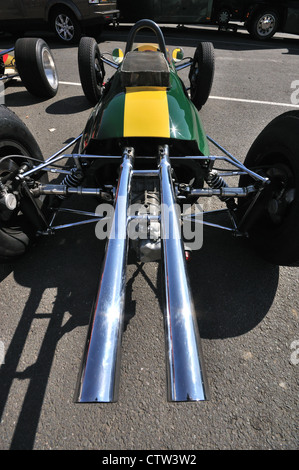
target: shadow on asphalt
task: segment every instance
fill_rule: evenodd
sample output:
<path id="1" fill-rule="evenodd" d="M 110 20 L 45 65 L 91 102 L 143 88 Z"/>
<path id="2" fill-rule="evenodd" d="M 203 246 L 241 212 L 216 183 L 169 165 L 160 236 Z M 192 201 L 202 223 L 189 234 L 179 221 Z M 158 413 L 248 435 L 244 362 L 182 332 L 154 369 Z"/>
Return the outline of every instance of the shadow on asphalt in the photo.
<path id="1" fill-rule="evenodd" d="M 57 115 L 55 114 L 66 115 L 73 114 L 91 109 L 93 108 L 86 98 L 82 95 L 83 96 L 74 96 L 57 101 L 49 105 L 45 110 L 45 113 Z"/>
<path id="2" fill-rule="evenodd" d="M 201 249 L 193 254 L 192 260 L 189 265 L 190 281 L 193 293 L 195 306 L 197 312 L 200 332 L 202 338 L 216 339 L 232 337 L 241 335 L 255 328 L 263 319 L 271 307 L 277 289 L 279 278 L 279 267 L 268 263 L 258 256 L 250 246 L 247 239 L 234 237 L 228 232 L 205 226 L 203 234 L 203 244 Z M 225 221 L 221 222 L 225 225 Z"/>
<path id="3" fill-rule="evenodd" d="M 55 236 L 42 238 L 36 246 L 15 264 L 3 265 L 2 279 L 12 272 L 17 283 L 30 289 L 30 293 L 6 355 L 5 363 L 0 370 L 0 418 L 3 412 L 14 380 L 28 380 L 29 384 L 15 428 L 11 449 L 29 449 L 33 448 L 45 394 L 55 353 L 60 339 L 74 329 L 88 324 L 92 306 L 97 289 L 105 243 L 96 239 L 93 225 L 69 230 L 58 231 Z M 202 338 L 225 338 L 244 334 L 255 327 L 267 313 L 273 301 L 277 287 L 279 275 L 279 268 L 268 264 L 256 256 L 243 240 L 235 239 L 226 233 L 218 230 L 208 228 L 204 230 L 203 247 L 193 254 L 192 262 L 188 265 L 189 276 L 198 318 L 200 334 Z M 39 319 L 49 319 L 35 363 L 22 372 L 17 371 L 19 359 L 26 345 L 33 321 Z M 125 321 L 127 325 L 135 314 L 135 304 L 132 300 L 132 291 L 135 277 L 141 275 L 153 290 L 163 311 L 163 307 L 161 275 L 158 279 L 151 280 L 142 272 L 142 265 L 136 265 L 136 270 L 132 278 L 127 280 L 126 307 Z M 39 306 L 46 289 L 55 288 L 57 295 L 51 311 L 39 314 Z M 79 344 L 77 355 L 82 354 L 84 345 Z M 68 312 L 68 321 L 64 321 L 65 312 Z M 56 223 L 68 222 L 65 218 Z M 85 210 L 93 210 L 84 206 Z"/>
<path id="4" fill-rule="evenodd" d="M 88 324 L 91 310 L 99 279 L 101 262 L 105 245 L 95 237 L 93 225 L 59 232 L 53 237 L 42 238 L 35 248 L 17 262 L 1 266 L 0 281 L 13 272 L 16 283 L 31 290 L 0 371 L 0 421 L 5 408 L 14 379 L 29 381 L 15 429 L 10 449 L 29 449 L 33 448 L 50 373 L 59 341 L 65 335 L 77 328 Z M 192 261 L 187 265 L 198 319 L 201 338 L 226 338 L 242 335 L 256 327 L 268 312 L 276 293 L 279 277 L 279 268 L 269 264 L 255 255 L 244 240 L 236 239 L 224 232 L 205 227 L 202 249 L 192 255 Z M 213 32 L 190 27 L 186 29 L 163 28 L 168 44 L 196 46 L 199 40 L 216 40 L 221 42 L 220 37 L 225 37 L 225 48 L 254 48 L 237 34 L 218 35 Z M 18 363 L 28 340 L 33 321 L 40 318 L 49 320 L 34 363 L 24 371 L 18 373 Z M 161 278 L 154 282 L 143 274 L 141 265 L 137 265 L 134 277 L 127 282 L 126 324 L 135 316 L 135 306 L 131 295 L 135 276 L 141 275 L 154 291 L 162 310 L 163 306 Z M 47 113 L 61 113 L 70 114 L 86 108 L 87 104 L 82 96 L 51 103 L 47 109 Z M 50 311 L 46 313 L 39 313 L 39 305 L 47 289 L 56 288 L 57 295 Z M 123 40 L 130 30 L 128 25 L 115 30 L 109 29 L 104 32 L 100 40 Z M 299 44 L 278 39 L 271 41 L 271 47 L 287 47 L 290 52 Z M 20 91 L 17 98 L 18 106 L 29 106 L 31 97 L 26 91 Z M 51 39 L 47 42 L 53 48 L 63 47 Z M 78 345 L 78 354 L 82 353 L 84 345 Z M 64 321 L 66 311 L 68 320 Z"/>

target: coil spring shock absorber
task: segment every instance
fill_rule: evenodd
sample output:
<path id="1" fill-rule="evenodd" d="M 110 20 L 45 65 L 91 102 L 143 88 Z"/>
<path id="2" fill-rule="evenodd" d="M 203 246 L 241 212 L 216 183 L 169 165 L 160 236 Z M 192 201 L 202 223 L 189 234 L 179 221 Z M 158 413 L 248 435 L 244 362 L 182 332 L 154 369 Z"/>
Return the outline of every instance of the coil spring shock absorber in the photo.
<path id="1" fill-rule="evenodd" d="M 218 174 L 217 170 L 210 170 L 206 178 L 206 181 L 209 186 L 214 189 L 219 189 L 223 187 L 226 187 L 227 185 L 223 178 Z"/>
<path id="2" fill-rule="evenodd" d="M 224 179 L 219 175 L 217 170 L 210 170 L 206 178 L 206 182 L 208 186 L 214 189 L 219 189 L 228 186 Z M 229 197 L 220 197 L 220 200 L 224 201 L 227 205 L 228 207 L 232 209 L 235 207 L 235 203 L 233 198 Z"/>
<path id="3" fill-rule="evenodd" d="M 70 174 L 66 175 L 66 176 L 62 181 L 60 184 L 64 186 L 71 187 L 76 187 L 80 185 L 80 184 L 83 180 L 84 176 L 82 172 L 82 171 L 77 168 L 72 168 Z M 61 199 L 65 199 L 66 196 L 61 195 L 57 196 Z"/>

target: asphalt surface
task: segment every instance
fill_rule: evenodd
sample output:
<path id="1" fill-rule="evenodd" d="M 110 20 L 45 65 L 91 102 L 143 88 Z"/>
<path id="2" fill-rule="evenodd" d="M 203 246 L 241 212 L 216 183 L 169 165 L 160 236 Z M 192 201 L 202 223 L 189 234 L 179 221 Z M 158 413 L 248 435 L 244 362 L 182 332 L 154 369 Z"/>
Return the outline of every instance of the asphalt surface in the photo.
<path id="1" fill-rule="evenodd" d="M 170 455 L 177 451 L 249 449 L 298 450 L 298 359 L 299 323 L 298 268 L 272 266 L 258 257 L 243 240 L 233 238 L 227 232 L 205 228 L 202 249 L 194 254 L 188 268 L 198 319 L 211 395 L 208 402 L 168 404 L 166 397 L 166 378 L 160 271 L 159 263 L 128 266 L 126 310 L 126 327 L 123 338 L 119 398 L 118 403 L 89 405 L 74 403 L 74 394 L 93 301 L 97 286 L 104 245 L 95 236 L 93 226 L 57 232 L 55 236 L 42 238 L 34 249 L 16 263 L 0 265 L 0 337 L 5 353 L 5 361 L 0 370 L 0 449 L 62 450 L 71 449 L 127 450 L 168 451 Z M 209 28 L 188 27 L 181 30 L 169 26 L 164 29 L 167 47 L 182 46 L 186 56 L 192 56 L 198 41 L 212 41 L 215 47 L 216 71 L 211 96 L 201 113 L 206 132 L 242 161 L 260 130 L 276 116 L 291 109 L 292 82 L 299 79 L 299 38 L 279 35 L 266 43 L 253 42 L 246 33 L 221 33 Z M 80 134 L 91 110 L 79 84 L 76 47 L 63 47 L 49 35 L 44 35 L 53 51 L 61 82 L 57 96 L 49 101 L 40 101 L 32 97 L 19 81 L 6 88 L 6 104 L 23 119 L 36 138 L 46 158 L 57 151 L 71 138 Z M 117 46 L 124 49 L 129 27 L 123 25 L 117 30 L 107 29 L 98 40 L 102 52 L 110 52 Z M 1 49 L 14 45 L 12 38 L 3 36 L 0 40 Z M 207 201 L 207 208 L 216 207 L 213 202 Z M 187 80 L 187 70 L 180 75 Z M 108 75 L 113 71 L 106 67 Z"/>

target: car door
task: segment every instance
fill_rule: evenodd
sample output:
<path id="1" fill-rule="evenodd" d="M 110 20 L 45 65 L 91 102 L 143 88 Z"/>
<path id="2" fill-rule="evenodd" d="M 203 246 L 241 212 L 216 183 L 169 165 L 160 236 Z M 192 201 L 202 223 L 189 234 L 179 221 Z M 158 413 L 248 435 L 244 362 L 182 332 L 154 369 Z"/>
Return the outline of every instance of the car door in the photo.
<path id="1" fill-rule="evenodd" d="M 19 21 L 23 19 L 37 19 L 43 17 L 43 12 L 45 4 L 45 0 L 0 0 L 0 21 Z"/>
<path id="2" fill-rule="evenodd" d="M 287 14 L 286 21 L 284 27 L 284 32 L 288 33 L 299 34 L 299 1 L 290 1 L 288 2 L 287 3 Z"/>
<path id="3" fill-rule="evenodd" d="M 117 7 L 120 11 L 121 19 L 124 19 L 126 21 L 133 22 L 144 18 L 151 19 L 156 19 L 157 13 L 156 7 L 158 2 L 161 0 L 118 0 Z"/>
<path id="4" fill-rule="evenodd" d="M 25 18 L 34 19 L 42 18 L 43 16 L 45 6 L 46 2 L 45 0 L 23 0 L 22 3 L 23 3 L 24 13 Z"/>
<path id="5" fill-rule="evenodd" d="M 10 20 L 15 20 L 21 19 L 24 15 L 23 5 L 23 1 L 17 0 L 11 0 L 9 1 L 5 0 L 0 0 L 0 19 L 1 21 Z"/>

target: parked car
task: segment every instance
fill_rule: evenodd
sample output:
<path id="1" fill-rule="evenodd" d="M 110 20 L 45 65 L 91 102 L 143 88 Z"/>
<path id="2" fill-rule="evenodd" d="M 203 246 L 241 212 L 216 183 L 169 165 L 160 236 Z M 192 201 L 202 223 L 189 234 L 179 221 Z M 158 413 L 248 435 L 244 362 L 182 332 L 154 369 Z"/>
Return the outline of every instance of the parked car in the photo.
<path id="1" fill-rule="evenodd" d="M 270 38 L 277 32 L 281 32 L 299 34 L 299 1 L 289 0 L 171 0 L 122 0 L 117 0 L 117 6 L 120 11 L 120 20 L 129 23 L 137 21 L 145 17 L 160 23 L 195 24 L 217 24 L 221 27 L 228 25 L 230 21 L 236 21 L 244 23 L 247 29 L 253 38 L 260 40 L 265 40 Z"/>
<path id="2" fill-rule="evenodd" d="M 94 31 L 100 33 L 103 25 L 110 23 L 118 17 L 119 12 L 116 7 L 117 1 L 101 0 L 22 0 L 16 2 L 8 2 L 5 0 L 0 0 L 0 30 L 6 32 L 11 32 L 21 35 L 28 30 L 39 30 L 47 28 L 53 30 L 58 38 L 65 43 L 73 43 L 78 42 L 83 32 L 88 29 L 88 35 Z"/>
<path id="3" fill-rule="evenodd" d="M 214 3 L 214 17 L 217 23 L 221 26 L 226 25 L 231 21 L 239 21 L 244 23 L 248 31 L 254 39 L 262 40 L 266 40 L 270 38 L 277 32 L 282 32 L 295 34 L 299 34 L 299 1 L 279 0 L 244 0 L 216 0 Z"/>
<path id="4" fill-rule="evenodd" d="M 120 11 L 120 17 L 122 22 L 134 22 L 143 18 L 147 18 L 162 23 L 177 23 L 181 24 L 185 23 L 194 24 L 211 22 L 211 17 L 213 4 L 213 0 L 143 0 L 142 2 L 139 0 L 118 0 L 117 5 Z"/>

